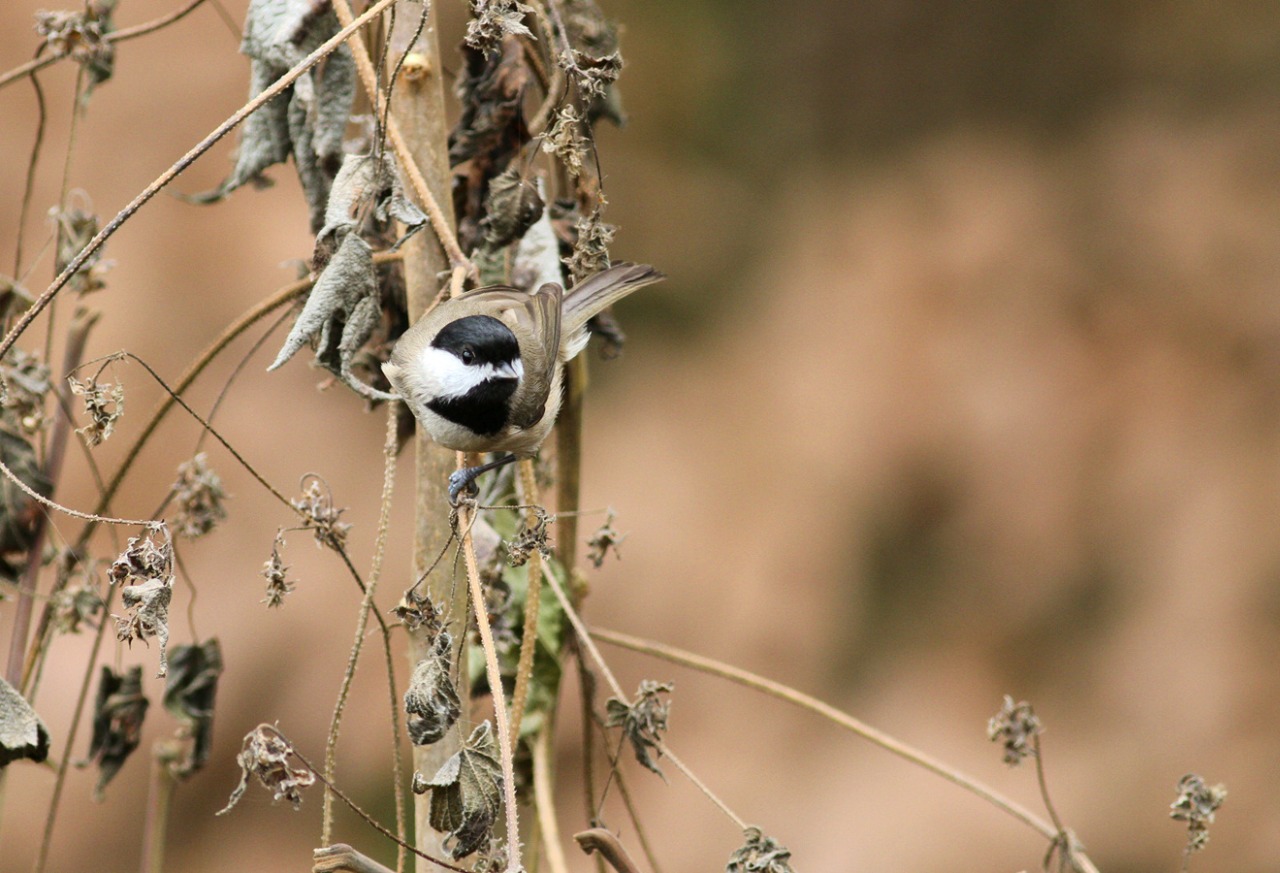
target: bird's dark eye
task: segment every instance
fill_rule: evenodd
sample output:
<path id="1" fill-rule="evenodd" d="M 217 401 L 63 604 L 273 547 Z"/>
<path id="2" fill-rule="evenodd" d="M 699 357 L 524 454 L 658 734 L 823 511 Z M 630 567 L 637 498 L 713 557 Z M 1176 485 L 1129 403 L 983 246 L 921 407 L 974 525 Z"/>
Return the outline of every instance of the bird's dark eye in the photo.
<path id="1" fill-rule="evenodd" d="M 469 365 L 474 361 L 475 357 L 474 349 L 470 346 L 464 346 L 461 351 L 461 355 L 460 356 L 463 363 Z"/>

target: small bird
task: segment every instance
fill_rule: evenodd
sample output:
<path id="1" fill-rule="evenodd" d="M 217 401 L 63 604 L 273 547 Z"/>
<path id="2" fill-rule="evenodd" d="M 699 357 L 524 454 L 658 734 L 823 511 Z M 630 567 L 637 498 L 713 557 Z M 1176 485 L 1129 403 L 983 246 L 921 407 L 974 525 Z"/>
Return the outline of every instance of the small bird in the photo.
<path id="1" fill-rule="evenodd" d="M 449 494 L 453 504 L 481 473 L 534 454 L 548 435 L 561 409 L 563 365 L 583 350 L 589 338 L 587 321 L 635 290 L 666 278 L 651 266 L 619 262 L 564 291 L 558 283 L 547 283 L 531 294 L 502 284 L 480 288 L 445 301 L 424 315 L 399 338 L 382 370 L 428 435 L 437 443 L 460 452 L 508 452 L 490 463 L 458 470 L 450 477 Z"/>

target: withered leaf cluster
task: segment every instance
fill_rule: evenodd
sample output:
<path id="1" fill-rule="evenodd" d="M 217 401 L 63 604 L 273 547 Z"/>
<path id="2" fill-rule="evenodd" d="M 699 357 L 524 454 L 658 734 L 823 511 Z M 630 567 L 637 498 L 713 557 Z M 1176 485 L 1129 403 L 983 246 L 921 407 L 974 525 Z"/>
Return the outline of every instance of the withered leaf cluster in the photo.
<path id="1" fill-rule="evenodd" d="M 196 539 L 210 532 L 228 516 L 223 502 L 227 496 L 222 486 L 220 477 L 208 466 L 206 453 L 195 454 L 192 460 L 182 463 L 178 469 L 178 478 L 172 487 L 178 507 L 174 520 L 177 533 L 189 539 Z"/>
<path id="2" fill-rule="evenodd" d="M 376 237 L 385 235 L 394 218 L 407 227 L 405 238 L 425 226 L 428 217 L 404 193 L 399 171 L 390 153 L 346 155 L 329 193 L 323 223 L 317 235 L 312 267 L 319 274 L 298 317 L 269 371 L 279 368 L 309 341 L 316 346 L 316 361 L 360 393 L 369 393 L 352 372 L 356 357 L 382 323 L 383 304 L 373 260 L 373 248 L 361 233 L 366 230 Z"/>
<path id="3" fill-rule="evenodd" d="M 50 213 L 59 225 L 58 243 L 55 259 L 55 271 L 59 274 L 78 256 L 99 231 L 98 217 L 86 208 L 76 205 L 71 205 L 63 210 L 54 209 Z M 70 277 L 66 287 L 81 295 L 105 288 L 103 276 L 115 263 L 102 260 L 103 247 L 99 246 L 79 267 Z"/>
<path id="4" fill-rule="evenodd" d="M 447 631 L 440 631 L 437 635 L 430 654 L 415 666 L 404 700 L 409 735 L 414 745 L 425 746 L 438 742 L 456 722 L 461 712 L 460 701 L 451 676 L 452 637 Z"/>
<path id="5" fill-rule="evenodd" d="M 726 873 L 792 873 L 790 862 L 790 851 L 770 837 L 765 836 L 759 828 L 752 826 L 744 830 L 744 843 L 731 856 L 726 867 Z"/>
<path id="6" fill-rule="evenodd" d="M 619 546 L 627 536 L 618 532 L 613 526 L 614 514 L 611 509 L 607 514 L 605 522 L 587 541 L 588 550 L 586 556 L 596 568 L 600 568 L 609 552 L 620 558 Z"/>
<path id="7" fill-rule="evenodd" d="M 31 545 L 43 507 L 16 483 L 4 475 L 0 480 L 0 578 L 17 579 L 22 561 Z M 52 493 L 52 485 L 38 459 L 34 446 L 25 437 L 0 426 L 0 459 L 19 480 L 34 492 L 46 497 Z"/>
<path id="8" fill-rule="evenodd" d="M 310 209 L 312 232 L 321 229 L 329 188 L 341 164 L 343 136 L 355 96 L 355 64 L 349 48 L 343 45 L 293 83 L 291 87 L 245 120 L 234 170 L 218 189 L 197 199 L 207 203 L 220 200 L 245 183 L 268 184 L 262 172 L 292 156 Z M 303 0 L 251 0 L 246 19 L 240 51 L 251 59 L 250 98 L 260 94 L 341 28 L 329 4 Z"/>
<path id="9" fill-rule="evenodd" d="M 569 59 L 578 72 L 577 84 L 586 98 L 586 116 L 588 123 L 594 126 L 602 117 L 619 126 L 625 124 L 625 115 L 616 83 L 622 64 L 617 26 L 606 18 L 595 0 L 562 0 L 562 17 L 573 53 Z"/>
<path id="10" fill-rule="evenodd" d="M 674 688 L 672 684 L 643 680 L 640 685 L 634 703 L 628 704 L 616 698 L 610 698 L 606 704 L 606 725 L 612 727 L 620 727 L 624 736 L 631 744 L 637 760 L 641 765 L 658 775 L 663 776 L 651 753 L 656 751 L 660 755 L 661 735 L 667 730 L 670 703 L 659 696 L 670 693 Z"/>
<path id="11" fill-rule="evenodd" d="M 237 756 L 237 762 L 241 768 L 241 779 L 229 798 L 228 804 L 216 814 L 222 815 L 230 811 L 240 799 L 247 788 L 250 775 L 256 776 L 263 787 L 273 792 L 273 801 L 287 799 L 296 811 L 302 803 L 301 791 L 313 785 L 316 777 L 312 771 L 305 767 L 294 767 L 289 764 L 289 759 L 293 754 L 293 748 L 279 732 L 267 725 L 261 725 L 244 738 L 242 749 Z"/>
<path id="12" fill-rule="evenodd" d="M 78 766 L 97 764 L 100 774 L 94 790 L 95 799 L 101 801 L 106 787 L 140 743 L 142 726 L 149 704 L 142 690 L 140 666 L 133 666 L 123 673 L 117 673 L 108 666 L 103 665 L 93 711 L 93 728 L 88 758 Z"/>
<path id="13" fill-rule="evenodd" d="M 113 431 L 115 424 L 124 412 L 125 395 L 123 383 L 100 383 L 96 377 L 83 382 L 73 377 L 67 377 L 72 393 L 83 398 L 85 410 L 90 422 L 76 431 L 85 437 L 89 447 L 95 447 L 109 438 Z"/>
<path id="14" fill-rule="evenodd" d="M 204 767 L 211 751 L 214 708 L 218 682 L 223 670 L 223 661 L 218 640 L 213 638 L 202 644 L 176 646 L 170 660 L 171 669 L 167 679 L 163 702 L 166 709 L 180 724 L 180 737 L 188 741 L 183 755 L 171 764 L 169 771 L 179 778 L 185 778 Z"/>
<path id="15" fill-rule="evenodd" d="M 524 15 L 533 11 L 529 6 L 514 0 L 471 0 L 473 18 L 468 23 L 465 42 L 468 47 L 486 53 L 497 52 L 505 36 L 532 36 L 531 32 L 523 22 Z"/>
<path id="16" fill-rule="evenodd" d="M 131 538 L 125 550 L 112 565 L 109 578 L 113 584 L 122 583 L 121 600 L 130 613 L 125 616 L 115 616 L 117 639 L 130 644 L 135 638 L 144 641 L 155 637 L 159 643 L 159 677 L 167 674 L 168 612 L 174 579 L 173 572 L 173 548 L 166 529 L 161 523 L 141 537 Z M 155 532 L 164 536 L 158 544 L 154 537 Z"/>
<path id="17" fill-rule="evenodd" d="M 544 558 L 550 556 L 550 548 L 548 544 L 549 524 L 555 519 L 541 506 L 533 508 L 534 516 L 532 525 L 527 517 L 522 518 L 519 529 L 513 539 L 505 544 L 511 566 L 523 566 L 536 549 Z"/>
<path id="18" fill-rule="evenodd" d="M 1001 710 L 989 720 L 988 733 L 990 741 L 1002 743 L 1004 751 L 1003 760 L 1011 766 L 1016 766 L 1023 759 L 1034 754 L 1034 739 L 1042 730 L 1042 725 L 1028 702 L 1015 702 L 1011 696 L 1005 695 Z"/>
<path id="19" fill-rule="evenodd" d="M 96 627 L 95 621 L 105 606 L 98 590 L 95 562 L 86 560 L 69 548 L 60 553 L 56 561 L 58 580 L 51 601 L 53 626 L 58 633 L 67 634 L 78 633 L 82 624 L 88 624 Z"/>
<path id="20" fill-rule="evenodd" d="M 45 400 L 52 386 L 49 367 L 35 354 L 13 346 L 0 364 L 0 426 L 14 433 L 29 436 L 40 432 L 47 426 L 47 419 L 44 412 Z"/>
<path id="21" fill-rule="evenodd" d="M 1208 828 L 1213 822 L 1217 811 L 1224 801 L 1227 794 L 1226 787 L 1220 784 L 1210 786 L 1199 775 L 1193 773 L 1182 776 L 1177 786 L 1179 795 L 1171 805 L 1170 818 L 1187 822 L 1188 832 L 1187 852 L 1202 850 L 1209 840 Z"/>
<path id="22" fill-rule="evenodd" d="M 429 823 L 435 830 L 448 835 L 444 846 L 453 859 L 466 857 L 488 845 L 492 828 L 502 808 L 502 778 L 498 747 L 490 722 L 486 721 L 476 727 L 459 752 L 449 758 L 430 781 L 423 780 L 420 774 L 416 775 L 413 788 L 416 793 L 431 792 Z"/>
<path id="23" fill-rule="evenodd" d="M 37 763 L 44 761 L 48 755 L 50 738 L 46 727 L 24 697 L 6 680 L 0 677 L 0 769 L 15 760 L 27 759 Z"/>

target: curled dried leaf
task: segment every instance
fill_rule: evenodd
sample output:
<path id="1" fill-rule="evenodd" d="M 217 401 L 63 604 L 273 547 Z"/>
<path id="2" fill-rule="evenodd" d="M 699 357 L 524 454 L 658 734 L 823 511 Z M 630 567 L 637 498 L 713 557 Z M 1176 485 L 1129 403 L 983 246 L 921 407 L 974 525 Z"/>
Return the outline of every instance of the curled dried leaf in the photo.
<path id="1" fill-rule="evenodd" d="M 608 510 L 605 522 L 587 541 L 588 550 L 587 557 L 597 569 L 601 567 L 607 555 L 611 550 L 620 560 L 619 545 L 626 539 L 626 534 L 620 534 L 613 526 L 615 516 L 613 510 Z"/>
<path id="2" fill-rule="evenodd" d="M 651 755 L 651 750 L 661 755 L 661 737 L 668 727 L 670 703 L 659 696 L 670 693 L 674 688 L 672 684 L 643 680 L 640 685 L 634 703 L 629 704 L 616 698 L 610 698 L 606 704 L 607 727 L 621 727 L 623 735 L 632 745 L 637 761 L 643 766 L 662 777 L 661 772 Z"/>
<path id="3" fill-rule="evenodd" d="M 114 616 L 117 624 L 116 632 L 118 640 L 131 644 L 135 638 L 144 641 L 155 637 L 159 642 L 159 676 L 164 677 L 167 672 L 168 612 L 173 586 L 173 548 L 162 522 L 141 538 L 131 538 L 125 550 L 112 565 L 109 578 L 113 584 L 131 582 L 123 587 L 121 593 L 122 604 L 131 612 L 125 616 Z M 157 543 L 153 535 L 158 532 L 163 534 L 163 541 Z"/>
<path id="4" fill-rule="evenodd" d="M 497 52 L 504 36 L 523 36 L 532 38 L 532 33 L 523 22 L 525 14 L 534 12 L 531 7 L 516 0 L 472 0 L 472 18 L 467 27 L 465 42 L 471 48 L 488 53 Z"/>
<path id="5" fill-rule="evenodd" d="M 993 742 L 1001 742 L 1004 748 L 1004 762 L 1015 767 L 1023 759 L 1034 754 L 1034 739 L 1042 730 L 1042 725 L 1028 702 L 1015 702 L 1011 696 L 1005 695 L 1001 710 L 989 720 L 988 731 L 989 739 Z"/>
<path id="6" fill-rule="evenodd" d="M 179 534 L 193 540 L 210 532 L 228 516 L 223 502 L 227 496 L 222 486 L 220 478 L 208 465 L 206 453 L 197 453 L 192 460 L 181 464 L 178 469 L 178 478 L 172 488 L 179 508 L 175 520 L 176 529 Z"/>
<path id="7" fill-rule="evenodd" d="M 20 349 L 14 346 L 0 364 L 0 421 L 5 429 L 31 436 L 43 430 L 48 423 L 44 411 L 45 399 L 51 388 L 49 367 L 36 354 Z"/>
<path id="8" fill-rule="evenodd" d="M 183 780 L 202 768 L 208 759 L 211 748 L 214 708 L 218 681 L 223 669 L 223 661 L 218 641 L 215 637 L 202 644 L 177 646 L 170 659 L 172 668 L 167 680 L 163 701 L 165 707 L 181 725 L 179 737 L 183 742 L 183 753 L 170 762 L 170 773 Z"/>
<path id="9" fill-rule="evenodd" d="M 261 725 L 245 737 L 242 748 L 236 759 L 241 768 L 241 779 L 230 796 L 228 804 L 217 815 L 225 814 L 233 808 L 243 795 L 247 787 L 250 775 L 256 776 L 263 787 L 273 792 L 273 801 L 288 799 L 296 811 L 302 803 L 301 791 L 313 785 L 316 777 L 309 768 L 289 766 L 289 758 L 294 754 L 291 744 L 275 729 L 266 725 Z"/>
<path id="10" fill-rule="evenodd" d="M 34 710 L 20 693 L 4 679 L 0 677 L 0 769 L 15 760 L 25 759 L 38 763 L 47 759 L 50 742 L 48 730 Z"/>
<path id="11" fill-rule="evenodd" d="M 522 237 L 542 216 L 545 204 L 534 182 L 523 178 L 519 166 L 513 164 L 491 180 L 485 207 L 485 216 L 480 223 L 483 246 L 490 250 L 499 249 Z"/>
<path id="12" fill-rule="evenodd" d="M 770 837 L 765 836 L 759 827 L 750 826 L 744 830 L 744 844 L 734 851 L 726 865 L 726 873 L 792 873 L 790 862 L 790 851 Z"/>
<path id="13" fill-rule="evenodd" d="M 577 49 L 571 49 L 560 54 L 557 60 L 558 65 L 565 70 L 587 100 L 604 99 L 610 86 L 619 78 L 623 65 L 621 52 L 615 51 L 597 57 Z"/>
<path id="14" fill-rule="evenodd" d="M 531 525 L 527 517 L 522 517 L 520 527 L 513 539 L 505 544 L 511 566 L 523 566 L 528 560 L 533 551 L 538 551 L 544 558 L 550 556 L 550 548 L 548 542 L 549 524 L 555 519 L 543 507 L 533 506 L 534 519 Z"/>
<path id="15" fill-rule="evenodd" d="M 432 639 L 443 628 L 443 608 L 435 605 L 428 595 L 419 593 L 415 587 L 406 591 L 398 605 L 392 611 L 407 629 L 414 632 L 421 630 L 428 639 Z"/>
<path id="16" fill-rule="evenodd" d="M 50 211 L 50 216 L 59 226 L 58 242 L 55 263 L 56 272 L 60 274 L 81 252 L 99 232 L 98 218 L 86 206 L 70 205 L 64 211 L 55 208 Z M 81 296 L 105 288 L 103 276 L 115 263 L 102 260 L 103 247 L 98 247 L 80 266 L 68 281 L 67 287 Z"/>
<path id="17" fill-rule="evenodd" d="M 116 422 L 124 412 L 125 395 L 122 383 L 99 383 L 96 377 L 84 382 L 72 377 L 67 378 L 73 394 L 84 398 L 85 411 L 90 420 L 89 424 L 76 430 L 82 434 L 91 448 L 110 438 Z"/>
<path id="18" fill-rule="evenodd" d="M 610 265 L 608 246 L 612 241 L 617 231 L 616 226 L 604 222 L 602 218 L 603 207 L 598 205 L 590 215 L 578 218 L 575 223 L 576 239 L 571 256 L 564 261 L 575 284 L 596 273 L 607 269 Z"/>
<path id="19" fill-rule="evenodd" d="M 488 844 L 494 824 L 501 809 L 502 776 L 497 743 L 490 722 L 486 721 L 476 727 L 459 752 L 450 757 L 429 782 L 415 777 L 414 790 L 419 793 L 431 790 L 429 822 L 434 829 L 448 835 L 444 844 L 450 856 L 455 859 L 471 854 Z"/>
<path id="20" fill-rule="evenodd" d="M 0 575 L 16 576 L 16 569 L 10 568 L 2 557 L 8 554 L 24 555 L 30 547 L 43 509 L 36 500 L 8 476 L 0 476 Z M 52 493 L 52 484 L 37 456 L 35 448 L 30 441 L 16 433 L 0 427 L 0 459 L 18 480 L 36 493 L 46 497 Z"/>
<path id="21" fill-rule="evenodd" d="M 141 666 L 134 666 L 121 675 L 107 666 L 103 666 L 95 702 L 93 717 L 93 730 L 88 759 L 77 765 L 82 767 L 97 763 L 100 772 L 94 791 L 95 800 L 101 801 L 106 787 L 140 743 L 142 724 L 150 703 L 142 691 Z"/>
<path id="22" fill-rule="evenodd" d="M 111 78 L 114 62 L 114 46 L 104 38 L 115 28 L 112 19 L 117 0 L 86 0 L 83 11 L 37 11 L 35 31 L 45 39 L 47 46 L 58 56 L 69 56 L 83 67 L 88 75 L 84 99 L 92 87 Z"/>
<path id="23" fill-rule="evenodd" d="M 441 631 L 436 637 L 430 654 L 416 665 L 404 701 L 407 718 L 407 729 L 412 742 L 420 746 L 431 745 L 440 740 L 457 720 L 461 712 L 460 701 L 451 677 L 451 635 L 446 631 Z"/>
<path id="24" fill-rule="evenodd" d="M 1170 818 L 1187 822 L 1188 840 L 1185 850 L 1187 854 L 1203 849 L 1209 840 L 1208 828 L 1213 822 L 1217 811 L 1224 801 L 1227 794 L 1225 786 L 1221 784 L 1210 786 L 1199 775 L 1192 773 L 1183 776 L 1177 784 L 1179 795 L 1171 805 Z"/>
<path id="25" fill-rule="evenodd" d="M 60 634 L 79 633 L 81 623 L 96 627 L 95 620 L 104 608 L 104 602 L 98 591 L 98 582 L 93 561 L 85 561 L 69 549 L 63 551 L 56 561 L 58 580 L 56 591 L 51 600 L 53 628 Z"/>

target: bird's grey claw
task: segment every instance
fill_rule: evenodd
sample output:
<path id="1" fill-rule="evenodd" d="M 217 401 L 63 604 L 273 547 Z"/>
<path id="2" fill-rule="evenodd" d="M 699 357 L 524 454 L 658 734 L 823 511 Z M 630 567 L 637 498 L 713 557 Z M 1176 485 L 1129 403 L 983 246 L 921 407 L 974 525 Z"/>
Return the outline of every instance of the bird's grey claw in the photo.
<path id="1" fill-rule="evenodd" d="M 478 488 L 475 483 L 476 475 L 474 468 L 467 468 L 452 472 L 449 477 L 449 502 L 452 507 L 458 507 L 460 496 L 465 492 L 469 497 L 478 494 Z"/>

